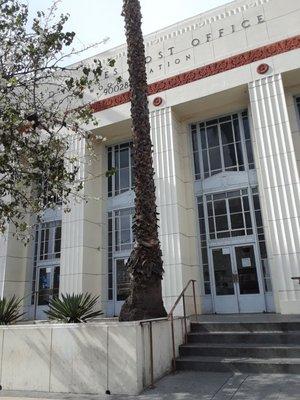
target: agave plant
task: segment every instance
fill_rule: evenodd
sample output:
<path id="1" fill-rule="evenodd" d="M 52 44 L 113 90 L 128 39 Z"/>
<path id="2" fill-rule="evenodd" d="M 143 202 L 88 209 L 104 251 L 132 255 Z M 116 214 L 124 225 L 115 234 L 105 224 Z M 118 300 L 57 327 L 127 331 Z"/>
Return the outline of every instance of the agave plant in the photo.
<path id="1" fill-rule="evenodd" d="M 73 294 L 62 295 L 61 298 L 55 297 L 50 300 L 49 309 L 45 312 L 48 316 L 50 320 L 58 320 L 62 322 L 69 323 L 78 323 L 87 322 L 87 320 L 94 318 L 103 314 L 102 310 L 94 310 L 94 306 L 96 305 L 99 296 L 93 296 L 89 293 Z"/>
<path id="2" fill-rule="evenodd" d="M 25 313 L 20 313 L 21 307 L 21 303 L 23 299 L 21 298 L 17 298 L 14 294 L 10 299 L 4 298 L 0 299 L 0 325 L 8 325 L 16 323 Z"/>

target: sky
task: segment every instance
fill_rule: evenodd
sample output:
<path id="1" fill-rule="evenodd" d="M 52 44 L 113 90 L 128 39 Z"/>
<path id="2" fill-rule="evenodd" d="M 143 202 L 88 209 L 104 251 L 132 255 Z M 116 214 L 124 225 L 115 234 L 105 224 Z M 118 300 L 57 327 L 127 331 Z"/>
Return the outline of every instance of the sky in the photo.
<path id="1" fill-rule="evenodd" d="M 110 38 L 105 44 L 101 44 L 95 48 L 89 50 L 83 58 L 89 57 L 101 52 L 122 44 L 125 42 L 123 18 L 121 16 L 122 0 L 61 0 L 59 6 L 59 12 L 70 13 L 70 18 L 66 26 L 70 30 L 74 31 L 77 34 L 75 44 L 78 49 L 83 45 L 87 45 L 100 42 L 105 38 Z M 141 0 L 142 11 L 143 15 L 143 30 L 144 34 L 148 34 L 184 19 L 191 17 L 200 13 L 230 2 L 230 0 Z M 31 17 L 39 10 L 46 10 L 51 4 L 52 0 L 28 0 L 29 8 Z"/>

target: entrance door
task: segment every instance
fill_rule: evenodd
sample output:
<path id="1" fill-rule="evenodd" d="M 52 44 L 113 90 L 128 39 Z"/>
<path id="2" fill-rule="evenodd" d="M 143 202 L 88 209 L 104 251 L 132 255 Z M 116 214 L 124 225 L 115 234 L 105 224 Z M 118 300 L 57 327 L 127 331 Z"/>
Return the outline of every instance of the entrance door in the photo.
<path id="1" fill-rule="evenodd" d="M 36 318 L 41 320 L 47 319 L 47 315 L 43 312 L 48 309 L 49 302 L 52 297 L 59 295 L 59 284 L 60 266 L 49 266 L 47 267 L 41 267 L 37 268 L 37 294 L 35 299 L 36 305 Z"/>
<path id="2" fill-rule="evenodd" d="M 228 246 L 212 249 L 213 285 L 214 304 L 216 313 L 257 313 L 266 311 L 265 300 L 263 290 L 261 273 L 257 267 L 255 249 L 253 245 L 248 245 Z"/>
<path id="3" fill-rule="evenodd" d="M 122 306 L 129 294 L 129 288 L 130 280 L 129 275 L 127 271 L 126 266 L 127 259 L 123 258 L 118 258 L 120 259 L 115 259 L 114 266 L 114 283 L 115 281 L 114 288 L 114 315 L 119 315 Z"/>

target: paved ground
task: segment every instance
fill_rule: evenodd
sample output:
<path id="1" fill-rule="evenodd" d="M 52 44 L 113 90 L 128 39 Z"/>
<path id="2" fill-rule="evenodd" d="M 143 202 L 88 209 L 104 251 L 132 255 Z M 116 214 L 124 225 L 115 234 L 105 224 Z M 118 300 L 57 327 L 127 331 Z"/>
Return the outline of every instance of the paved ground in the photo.
<path id="1" fill-rule="evenodd" d="M 287 400 L 300 400 L 300 375 L 282 375 L 272 374 L 250 375 L 238 374 L 234 375 L 226 373 L 181 372 L 175 375 L 170 375 L 157 382 L 155 389 L 147 390 L 139 396 L 131 396 L 99 395 L 95 396 L 83 395 L 72 395 L 29 393 L 25 394 L 20 392 L 1 392 L 0 397 L 7 400 L 27 400 L 32 399 L 71 400 L 75 399 L 88 400 L 185 400 Z"/>

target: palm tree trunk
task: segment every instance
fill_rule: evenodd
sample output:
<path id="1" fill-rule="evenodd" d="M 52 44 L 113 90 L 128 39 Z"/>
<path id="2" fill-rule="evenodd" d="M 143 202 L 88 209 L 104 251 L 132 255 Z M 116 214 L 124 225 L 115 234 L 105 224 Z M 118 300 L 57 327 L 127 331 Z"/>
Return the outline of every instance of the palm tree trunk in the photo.
<path id="1" fill-rule="evenodd" d="M 152 144 L 150 136 L 150 127 L 147 94 L 147 83 L 144 42 L 141 27 L 141 10 L 139 0 L 123 0 L 123 15 L 125 19 L 125 25 L 127 44 L 130 90 L 131 88 L 131 110 L 133 137 L 133 159 L 135 179 L 135 219 L 133 227 L 135 238 L 135 245 L 128 261 L 127 267 L 131 277 L 131 286 L 130 293 L 121 310 L 120 321 L 127 321 L 165 317 L 166 313 L 163 303 L 162 296 L 161 282 L 163 274 L 163 265 L 158 232 L 155 186 L 153 177 L 154 173 L 152 155 Z"/>

